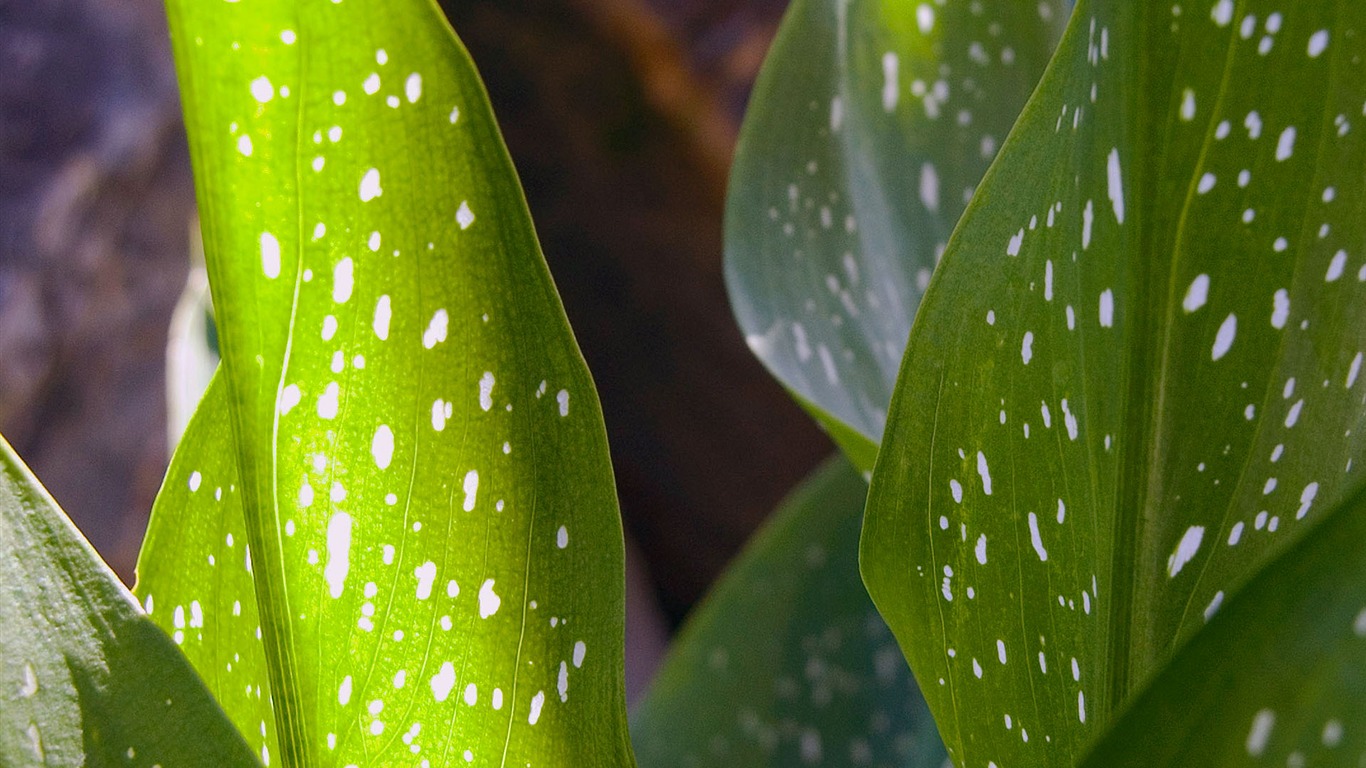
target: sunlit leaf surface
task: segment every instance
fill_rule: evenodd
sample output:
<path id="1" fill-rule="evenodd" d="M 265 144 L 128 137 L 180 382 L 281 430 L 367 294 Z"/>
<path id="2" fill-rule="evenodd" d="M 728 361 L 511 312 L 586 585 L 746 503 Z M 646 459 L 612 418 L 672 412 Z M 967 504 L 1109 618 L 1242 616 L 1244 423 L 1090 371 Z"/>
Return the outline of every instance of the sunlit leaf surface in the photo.
<path id="1" fill-rule="evenodd" d="M 864 571 L 872 596 L 901 641 L 958 765 L 1070 764 L 1128 696 L 1246 580 L 1344 494 L 1361 453 L 1364 253 L 1363 121 L 1366 5 L 1323 1 L 1294 3 L 1209 1 L 1167 4 L 1082 1 L 1050 69 L 958 228 L 917 318 L 872 487 L 863 545 Z"/>
<path id="2" fill-rule="evenodd" d="M 1188 646 L 1183 648 L 1083 764 L 1084 768 L 1159 768 L 1270 765 L 1357 768 L 1366 758 L 1366 498 L 1358 493 L 1227 602 Z"/>
<path id="3" fill-rule="evenodd" d="M 0 438 L 0 707 L 0 764 L 17 768 L 32 766 L 251 766 L 251 752 L 170 639 L 142 615 L 137 604 L 5 442 Z"/>
<path id="4" fill-rule="evenodd" d="M 180 442 L 162 490 L 158 495 L 137 567 L 138 581 L 134 591 L 149 617 L 166 631 L 191 661 L 203 681 L 265 764 L 278 763 L 279 747 L 271 707 L 272 696 L 253 579 L 253 571 L 237 473 L 227 396 L 227 383 L 220 374 L 212 383 Z"/>
<path id="5" fill-rule="evenodd" d="M 203 627 L 186 627 L 183 641 L 197 661 L 217 660 L 216 688 L 242 691 L 227 703 L 249 736 L 287 765 L 630 765 L 622 676 L 623 553 L 620 528 L 598 401 L 546 271 L 515 175 L 473 66 L 434 5 L 424 0 L 319 2 L 174 2 L 169 4 L 224 362 L 222 400 L 210 398 L 171 474 L 152 543 L 174 548 L 173 520 L 189 519 L 196 538 L 216 545 L 185 557 L 185 571 L 142 584 L 156 619 L 173 632 L 177 608 L 201 606 Z M 240 646 L 254 637 L 259 622 L 261 651 Z"/>
<path id="6" fill-rule="evenodd" d="M 753 351 L 825 426 L 861 468 L 871 468 L 911 322 L 934 267 L 957 220 L 1043 71 L 1066 15 L 1059 0 L 999 0 L 882 3 L 871 0 L 797 0 L 792 4 L 756 87 L 737 152 L 726 215 L 726 276 L 735 313 Z"/>
<path id="7" fill-rule="evenodd" d="M 776 512 L 774 518 L 742 554 L 681 633 L 649 693 L 632 716 L 632 732 L 641 765 L 650 768 L 754 768 L 808 765 L 940 768 L 945 750 L 892 636 L 867 596 L 857 570 L 857 548 L 866 484 L 846 459 L 835 459 L 823 467 Z"/>

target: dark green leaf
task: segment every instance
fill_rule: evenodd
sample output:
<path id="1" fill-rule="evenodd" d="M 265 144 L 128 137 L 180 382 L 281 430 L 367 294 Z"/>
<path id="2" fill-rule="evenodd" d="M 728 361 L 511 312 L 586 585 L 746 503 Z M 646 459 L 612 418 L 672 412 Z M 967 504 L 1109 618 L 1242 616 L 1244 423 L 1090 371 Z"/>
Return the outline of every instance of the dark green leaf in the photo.
<path id="1" fill-rule="evenodd" d="M 249 602 L 236 577 L 207 570 L 245 567 L 248 546 L 267 675 L 254 662 L 241 671 L 273 706 L 264 736 L 287 765 L 495 764 L 630 765 L 623 690 L 623 547 L 598 400 L 539 251 L 519 185 L 474 68 L 434 4 L 425 0 L 263 3 L 174 0 L 169 5 L 200 203 L 226 382 L 203 422 L 223 432 L 220 409 L 229 408 L 234 443 L 191 435 L 167 487 L 171 500 L 184 493 L 199 538 L 221 533 L 223 541 L 174 580 L 143 585 L 160 618 L 202 584 L 205 620 L 231 621 L 232 604 Z M 239 633 L 205 631 L 199 660 L 238 654 Z M 250 701 L 231 704 L 239 723 L 255 718 Z M 243 536 L 227 545 L 239 506 Z"/>
<path id="2" fill-rule="evenodd" d="M 862 469 L 871 469 L 912 318 L 948 236 L 1043 70 L 1065 16 L 1060 0 L 888 3 L 865 0 L 797 0 L 791 6 L 756 87 L 737 152 L 726 216 L 726 277 L 738 321 L 754 352 L 821 422 Z"/>
<path id="3" fill-rule="evenodd" d="M 870 591 L 908 655 L 957 764 L 1069 764 L 1135 689 L 1238 588 L 1349 487 L 1362 444 L 1361 351 L 1366 344 L 1366 305 L 1361 300 L 1366 231 L 1362 130 L 1366 5 L 1319 0 L 1286 5 L 1263 1 L 1156 4 L 1099 0 L 1081 3 L 1054 61 L 954 236 L 917 317 L 870 495 L 862 558 Z"/>
<path id="4" fill-rule="evenodd" d="M 5 442 L 0 437 L 0 585 L 0 762 L 6 766 L 249 766 L 255 763 L 249 750 L 192 669 L 165 634 L 142 615 L 137 604 Z"/>
<path id="5" fill-rule="evenodd" d="M 820 469 L 776 511 L 773 520 L 750 543 L 681 633 L 649 692 L 632 717 L 633 736 L 641 764 L 648 768 L 834 766 L 893 766 L 937 768 L 944 762 L 944 748 L 892 637 L 867 596 L 857 570 L 857 545 L 866 484 L 846 459 L 834 459 Z"/>
<path id="6" fill-rule="evenodd" d="M 1359 493 L 1328 516 L 1302 541 L 1291 547 L 1227 603 L 1138 698 L 1084 763 L 1084 768 L 1160 768 L 1265 765 L 1297 767 L 1358 768 L 1366 755 L 1366 497 Z"/>

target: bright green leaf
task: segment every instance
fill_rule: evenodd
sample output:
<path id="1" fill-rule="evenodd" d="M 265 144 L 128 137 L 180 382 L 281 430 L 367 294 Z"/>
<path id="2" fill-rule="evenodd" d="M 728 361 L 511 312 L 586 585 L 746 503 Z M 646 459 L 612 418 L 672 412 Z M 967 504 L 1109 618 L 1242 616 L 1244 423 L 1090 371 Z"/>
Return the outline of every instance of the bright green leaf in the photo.
<path id="1" fill-rule="evenodd" d="M 1319 0 L 1288 4 L 1218 0 L 1174 5 L 1098 0 L 1080 3 L 1055 59 L 954 236 L 916 319 L 871 492 L 863 544 L 864 572 L 871 594 L 901 642 L 958 765 L 1070 764 L 1124 701 L 1252 575 L 1347 490 L 1362 445 L 1361 366 L 1366 324 L 1360 293 L 1366 228 L 1361 120 L 1366 87 L 1358 61 L 1366 51 L 1366 5 Z"/>
<path id="2" fill-rule="evenodd" d="M 752 349 L 803 406 L 813 413 L 861 468 L 871 469 L 912 319 L 945 242 L 1043 70 L 1066 15 L 1059 0 L 986 0 L 982 2 L 886 3 L 863 0 L 796 0 L 789 9 L 755 89 L 736 156 L 726 214 L 726 276 L 735 313 Z"/>
<path id="3" fill-rule="evenodd" d="M 5 442 L 0 437 L 0 585 L 0 762 L 4 766 L 167 765 L 251 766 L 256 761 L 182 655 L 160 630 L 141 614 L 136 603 Z"/>
<path id="4" fill-rule="evenodd" d="M 648 768 L 726 766 L 750 768 L 804 765 L 940 767 L 945 750 L 892 636 L 867 597 L 857 569 L 857 545 L 866 484 L 846 459 L 835 459 L 820 469 L 776 512 L 772 521 L 756 536 L 681 633 L 648 694 L 632 716 L 633 734 L 640 763 Z"/>
<path id="5" fill-rule="evenodd" d="M 138 581 L 134 591 L 148 615 L 178 644 L 205 684 L 264 763 L 271 764 L 271 755 L 281 755 L 271 707 L 272 693 L 264 646 L 238 478 L 225 379 L 220 375 L 214 379 L 183 435 L 155 504 L 137 566 Z"/>
<path id="6" fill-rule="evenodd" d="M 1366 753 L 1366 498 L 1360 492 L 1317 525 L 1311 533 L 1279 557 L 1222 608 L 1120 718 L 1115 727 L 1083 764 L 1084 768 L 1159 768 L 1269 765 L 1359 768 Z"/>
<path id="7" fill-rule="evenodd" d="M 205 620 L 229 621 L 240 578 L 205 573 L 203 569 L 244 567 L 249 550 L 267 674 L 253 684 L 273 705 L 265 736 L 286 765 L 497 764 L 630 765 L 623 690 L 623 548 L 600 408 L 539 250 L 519 185 L 474 68 L 434 4 L 425 0 L 318 2 L 173 2 L 169 6 L 224 362 L 225 397 L 204 408 L 229 408 L 235 443 L 184 438 L 203 461 L 179 460 L 167 492 L 191 491 L 188 514 L 210 533 L 234 530 L 234 507 L 241 506 L 243 540 L 215 547 L 215 564 L 189 558 L 186 584 L 203 584 Z M 232 655 L 240 633 L 205 632 L 203 641 L 228 643 L 195 658 Z M 231 704 L 239 722 L 249 722 L 249 701 Z M 148 583 L 145 594 L 162 604 L 161 585 Z"/>

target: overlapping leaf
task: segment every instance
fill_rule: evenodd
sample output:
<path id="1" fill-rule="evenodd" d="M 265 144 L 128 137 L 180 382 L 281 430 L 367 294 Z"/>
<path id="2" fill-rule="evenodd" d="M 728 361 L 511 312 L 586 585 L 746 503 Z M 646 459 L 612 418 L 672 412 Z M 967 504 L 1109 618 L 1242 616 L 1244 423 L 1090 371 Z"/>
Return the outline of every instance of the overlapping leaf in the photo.
<path id="1" fill-rule="evenodd" d="M 756 86 L 737 152 L 726 214 L 726 276 L 736 316 L 755 353 L 819 420 L 862 469 L 871 469 L 912 318 L 949 234 L 1041 74 L 1066 16 L 1061 0 L 995 0 L 882 4 L 868 0 L 797 0 L 791 6 Z"/>
<path id="2" fill-rule="evenodd" d="M 188 765 L 253 766 L 251 752 L 193 670 L 165 634 L 141 614 L 136 603 L 5 442 L 0 437 L 0 585 L 0 752 L 0 762 L 7 766 Z"/>
<path id="3" fill-rule="evenodd" d="M 1144 691 L 1082 765 L 1086 768 L 1159 768 L 1270 765 L 1358 768 L 1366 752 L 1366 498 L 1359 492 L 1324 519 L 1306 538 L 1288 549 L 1227 603 Z"/>
<path id="4" fill-rule="evenodd" d="M 1151 675 L 1232 593 L 1348 488 L 1362 450 L 1361 364 L 1366 332 L 1361 296 L 1366 233 L 1362 116 L 1366 82 L 1361 76 L 1366 6 L 1322 0 L 1293 4 L 1223 0 L 1163 5 L 1096 0 L 1081 3 L 1052 65 L 953 238 L 917 318 L 871 491 L 863 545 L 864 573 L 875 601 L 902 642 L 956 762 L 970 765 L 1069 764 L 1139 682 Z"/>
<path id="5" fill-rule="evenodd" d="M 140 589 L 154 604 L 153 617 L 175 632 L 176 608 L 200 605 L 202 625 L 181 630 L 192 658 L 224 667 L 207 675 L 221 691 L 233 678 L 244 696 L 227 702 L 238 722 L 286 765 L 631 764 L 622 685 L 622 544 L 600 409 L 535 240 L 522 195 L 475 70 L 434 5 L 423 0 L 175 2 L 169 5 L 224 361 L 222 395 L 196 423 L 167 483 L 146 561 L 177 545 L 170 531 L 181 525 L 216 546 L 161 580 L 148 570 Z M 259 610 L 261 653 L 241 646 L 252 599 Z"/>
<path id="6" fill-rule="evenodd" d="M 945 759 L 942 742 L 888 629 L 869 600 L 857 571 L 856 554 L 866 484 L 846 459 L 834 459 L 818 470 L 777 512 L 764 531 L 753 540 L 679 636 L 650 691 L 632 716 L 632 730 L 639 760 L 647 768 L 700 766 L 757 768 L 811 764 L 829 766 L 893 766 L 939 768 Z"/>
<path id="7" fill-rule="evenodd" d="M 238 479 L 226 380 L 220 375 L 215 377 L 183 435 L 155 504 L 137 568 L 138 582 L 134 590 L 149 618 L 161 626 L 186 655 L 206 685 L 265 765 L 281 754 L 271 706 L 272 692 L 256 596 L 251 556 Z"/>

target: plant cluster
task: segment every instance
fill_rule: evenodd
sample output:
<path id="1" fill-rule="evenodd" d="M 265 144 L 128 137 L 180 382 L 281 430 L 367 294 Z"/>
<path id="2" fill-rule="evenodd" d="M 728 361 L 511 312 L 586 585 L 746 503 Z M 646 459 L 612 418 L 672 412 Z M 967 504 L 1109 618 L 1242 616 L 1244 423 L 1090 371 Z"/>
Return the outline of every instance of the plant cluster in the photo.
<path id="1" fill-rule="evenodd" d="M 1366 237 L 1366 5 L 1338 0 L 1180 0 L 1167 4 L 1096 0 L 794 0 L 757 85 L 735 163 L 726 221 L 726 275 L 738 321 L 756 354 L 843 449 L 781 507 L 690 621 L 628 729 L 623 683 L 623 544 L 601 410 L 541 253 L 515 173 L 471 60 L 430 0 L 168 0 L 223 360 L 174 456 L 152 517 L 132 594 L 124 590 L 3 440 L 0 465 L 0 763 L 21 766 L 732 766 L 1342 766 L 1366 765 L 1366 508 L 1356 463 L 1363 457 Z"/>

